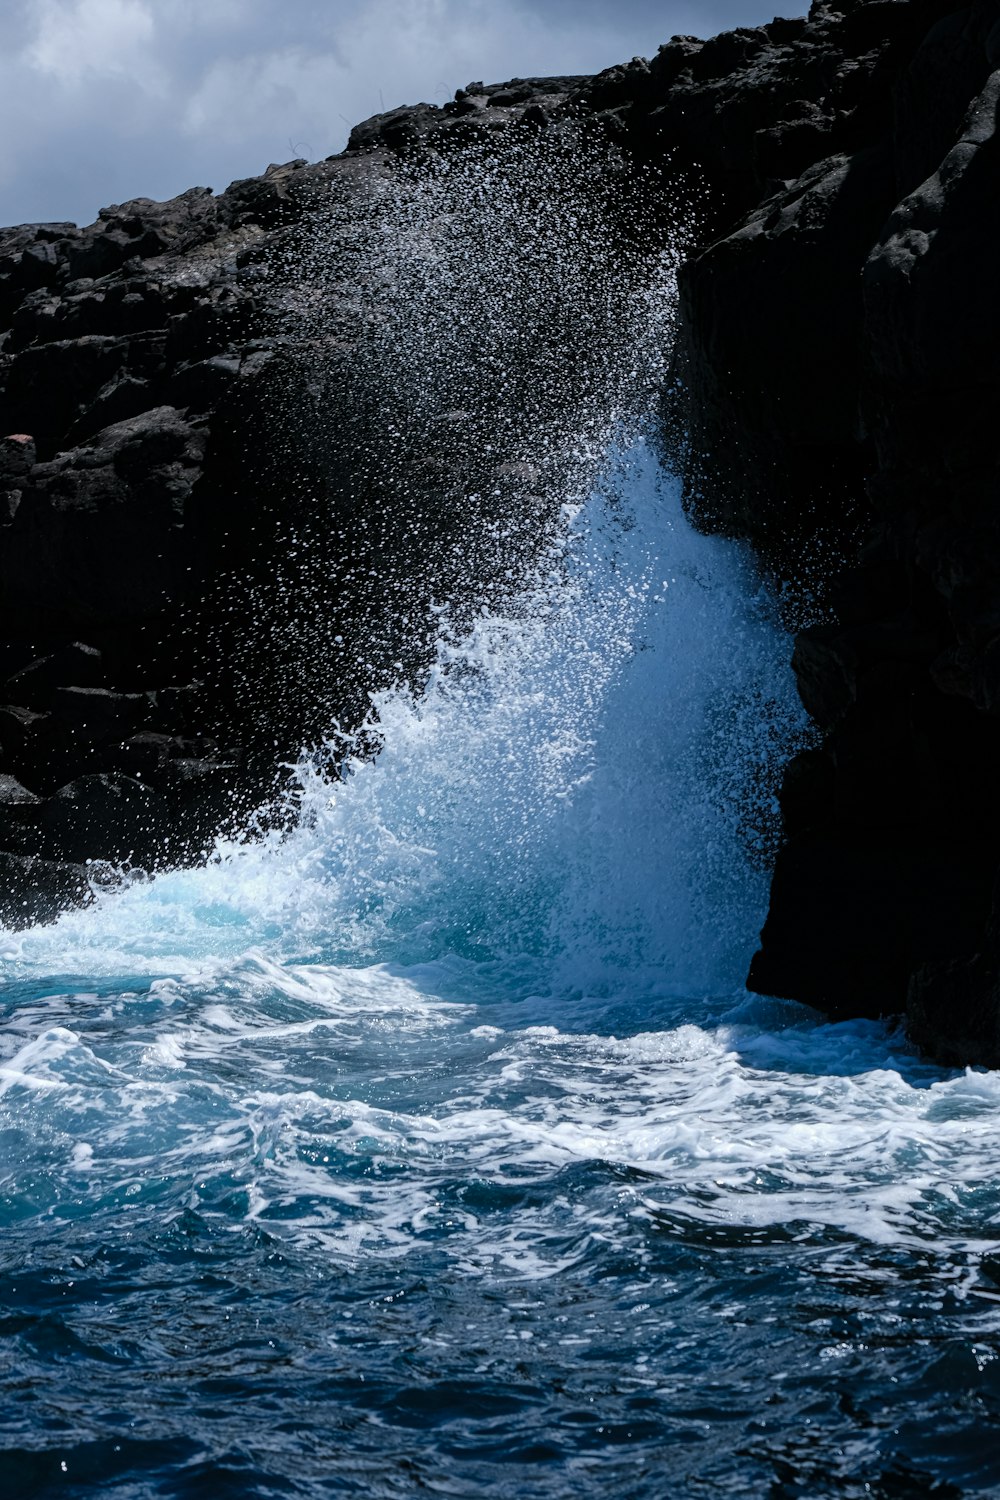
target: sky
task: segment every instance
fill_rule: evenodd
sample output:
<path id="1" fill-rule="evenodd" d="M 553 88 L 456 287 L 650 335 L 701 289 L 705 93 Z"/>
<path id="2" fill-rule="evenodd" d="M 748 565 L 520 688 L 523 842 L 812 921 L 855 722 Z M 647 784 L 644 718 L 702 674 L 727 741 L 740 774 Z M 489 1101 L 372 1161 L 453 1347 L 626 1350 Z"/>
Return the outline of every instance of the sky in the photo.
<path id="1" fill-rule="evenodd" d="M 732 26 L 758 24 L 777 13 L 774 0 L 541 0 L 0 0 L 0 224 L 52 220 L 92 221 L 101 206 L 139 196 L 167 198 L 197 184 L 221 191 L 233 180 L 295 157 L 318 159 L 344 148 L 351 124 L 402 103 L 443 102 L 471 79 L 493 82 L 516 76 L 593 72 L 636 55 L 649 56 L 674 33 L 708 36 Z M 777 0 L 778 14 L 804 14 L 807 0 Z"/>

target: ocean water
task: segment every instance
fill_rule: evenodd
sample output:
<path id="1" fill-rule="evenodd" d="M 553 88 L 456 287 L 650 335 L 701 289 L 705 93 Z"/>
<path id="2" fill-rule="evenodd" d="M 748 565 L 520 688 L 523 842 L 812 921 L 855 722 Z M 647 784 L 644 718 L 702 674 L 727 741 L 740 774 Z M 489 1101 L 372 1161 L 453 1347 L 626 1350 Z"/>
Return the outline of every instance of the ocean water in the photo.
<path id="1" fill-rule="evenodd" d="M 690 530 L 673 482 L 639 438 L 608 454 L 588 493 L 566 502 L 534 576 L 504 607 L 457 627 L 442 613 L 436 662 L 425 685 L 387 689 L 373 705 L 383 750 L 364 761 L 342 741 L 340 781 L 301 764 L 302 822 L 291 835 L 222 846 L 204 869 L 128 880 L 50 926 L 0 936 L 0 1489 L 10 1497 L 397 1497 L 984 1496 L 1000 1492 L 1000 1093 L 995 1074 L 944 1071 L 920 1061 L 897 1032 L 873 1023 L 830 1025 L 806 1008 L 749 997 L 741 984 L 765 909 L 779 764 L 808 734 L 789 674 L 790 645 L 750 559 L 737 545 Z"/>

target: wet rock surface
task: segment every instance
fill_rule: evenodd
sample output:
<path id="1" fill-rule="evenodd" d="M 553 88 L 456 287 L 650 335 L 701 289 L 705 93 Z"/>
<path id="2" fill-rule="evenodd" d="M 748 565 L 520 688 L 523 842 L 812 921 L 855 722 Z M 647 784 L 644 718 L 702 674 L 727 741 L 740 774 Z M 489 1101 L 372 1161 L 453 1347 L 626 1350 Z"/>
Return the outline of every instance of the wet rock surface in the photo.
<path id="1" fill-rule="evenodd" d="M 810 1002 L 835 1016 L 908 1013 L 911 1035 L 946 1062 L 1000 1064 L 1000 925 L 995 893 L 1000 833 L 998 683 L 1000 572 L 996 527 L 997 460 L 990 414 L 997 402 L 996 173 L 1000 7 L 992 0 L 963 5 L 947 0 L 813 4 L 808 19 L 733 34 L 702 45 L 683 38 L 662 51 L 639 90 L 625 75 L 607 80 L 612 105 L 624 93 L 623 128 L 645 143 L 656 121 L 702 166 L 711 205 L 703 245 L 682 270 L 680 330 L 667 412 L 692 511 L 702 524 L 751 538 L 765 563 L 787 585 L 801 621 L 793 658 L 802 696 L 823 738 L 789 768 L 782 798 L 786 835 L 774 878 L 771 909 L 748 981 L 753 989 Z M 656 102 L 656 74 L 671 76 L 668 98 Z"/>
<path id="2" fill-rule="evenodd" d="M 5 923 L 34 922 L 89 894 L 88 862 L 149 870 L 204 856 L 219 833 L 238 833 L 251 813 L 281 792 L 289 761 L 336 723 L 359 724 L 382 668 L 364 639 L 404 581 L 415 583 L 414 613 L 447 591 L 447 537 L 464 526 L 462 504 L 482 460 L 456 421 L 454 438 L 412 456 L 426 515 L 414 515 L 413 492 L 390 473 L 377 474 L 364 427 L 383 423 L 390 395 L 357 388 L 357 337 L 382 293 L 362 243 L 352 248 L 350 220 L 363 225 L 380 187 L 403 158 L 502 142 L 509 132 L 541 131 L 587 80 L 579 77 L 471 85 L 443 108 L 423 105 L 392 111 L 356 128 L 346 153 L 315 164 L 295 159 L 216 194 L 198 187 L 165 204 L 142 199 L 104 209 L 91 227 L 54 223 L 0 229 L 0 853 Z M 311 218 L 333 202 L 346 230 L 327 276 L 323 319 L 303 315 L 296 279 Z M 397 485 L 407 524 L 370 513 L 373 492 Z M 493 483 L 508 507 L 533 487 L 513 474 Z M 434 560 L 418 568 L 410 541 L 424 528 Z M 294 560 L 309 546 L 316 558 L 307 578 Z M 418 666 L 382 644 L 396 671 Z"/>

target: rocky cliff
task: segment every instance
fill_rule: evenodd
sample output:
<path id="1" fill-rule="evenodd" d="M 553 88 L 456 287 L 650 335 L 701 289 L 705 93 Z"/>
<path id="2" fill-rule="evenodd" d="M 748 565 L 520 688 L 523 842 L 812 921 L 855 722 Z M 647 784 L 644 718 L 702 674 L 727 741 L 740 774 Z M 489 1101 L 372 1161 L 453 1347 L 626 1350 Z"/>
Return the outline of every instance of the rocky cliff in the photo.
<path id="1" fill-rule="evenodd" d="M 836 1017 L 906 1012 L 911 1035 L 943 1061 L 1000 1064 L 1000 913 L 997 909 L 1000 600 L 995 443 L 989 414 L 997 398 L 997 291 L 991 270 L 995 229 L 1000 7 L 992 0 L 819 0 L 806 18 L 728 33 L 707 42 L 675 37 L 652 62 L 611 70 L 583 91 L 588 108 L 611 119 L 637 152 L 696 165 L 708 190 L 707 232 L 682 269 L 680 326 L 664 417 L 672 456 L 683 472 L 689 506 L 702 525 L 749 538 L 787 595 L 800 693 L 823 738 L 789 765 L 781 794 L 785 834 L 773 880 L 770 912 L 748 980 L 753 990 L 807 1001 Z"/>
<path id="2" fill-rule="evenodd" d="M 470 86 L 446 106 L 397 109 L 357 127 L 345 152 L 320 163 L 288 162 L 218 194 L 196 188 L 167 203 L 140 200 L 104 209 L 95 225 L 31 224 L 0 232 L 0 770 L 0 919 L 10 924 L 45 918 L 124 866 L 147 871 L 203 857 L 220 832 L 239 832 L 262 805 L 269 819 L 295 815 L 280 799 L 285 765 L 338 724 L 348 730 L 363 722 L 373 689 L 425 670 L 443 599 L 460 611 L 462 583 L 473 577 L 484 596 L 539 542 L 548 480 L 544 458 L 527 463 L 519 419 L 544 425 L 548 441 L 580 437 L 616 382 L 617 323 L 627 314 L 629 256 L 643 254 L 637 217 L 620 214 L 626 174 L 610 172 L 606 140 L 592 154 L 587 210 L 598 222 L 587 232 L 572 187 L 587 142 L 554 124 L 587 79 L 573 77 Z M 559 306 L 560 274 L 551 250 L 573 233 L 574 301 L 593 300 L 589 321 Z M 446 300 L 422 266 L 433 246 L 473 265 L 463 290 L 452 276 Z M 531 225 L 540 193 L 547 199 L 543 222 Z"/>
<path id="3" fill-rule="evenodd" d="M 767 561 L 821 617 L 797 633 L 794 662 L 802 698 L 824 737 L 789 766 L 782 796 L 786 836 L 775 871 L 770 912 L 750 975 L 751 988 L 811 1002 L 835 1016 L 907 1012 L 911 1034 L 938 1057 L 955 1062 L 1000 1063 L 996 982 L 1000 925 L 993 905 L 998 855 L 998 600 L 997 464 L 989 415 L 997 396 L 997 293 L 991 269 L 997 210 L 995 165 L 1000 9 L 992 0 L 870 0 L 866 3 L 813 4 L 808 20 L 665 49 L 671 80 L 663 127 L 701 158 L 715 204 L 719 237 L 690 259 L 682 277 L 682 329 L 670 407 L 693 510 L 707 524 L 749 536 Z M 642 130 L 659 115 L 644 106 Z"/>
<path id="4" fill-rule="evenodd" d="M 800 690 L 821 737 L 788 767 L 782 797 L 785 832 L 752 988 L 809 1002 L 836 1016 L 907 1012 L 913 1036 L 945 1061 L 1000 1063 L 1000 912 L 993 907 L 1000 833 L 1000 558 L 992 413 L 998 381 L 995 239 L 1000 28 L 999 0 L 816 0 L 807 16 L 702 40 L 674 37 L 657 54 L 588 79 L 523 80 L 460 91 L 451 105 L 396 110 L 357 128 L 345 154 L 313 166 L 294 161 L 215 195 L 197 189 L 166 205 L 141 201 L 106 210 L 95 226 L 19 226 L 0 238 L 0 480 L 0 673 L 0 857 L 8 892 L 3 917 L 36 917 L 89 888 L 85 859 L 160 863 L 197 856 L 228 817 L 241 817 L 273 783 L 276 763 L 318 732 L 323 715 L 358 719 L 368 680 L 352 666 L 325 672 L 322 694 L 267 649 L 280 633 L 260 628 L 276 549 L 289 549 L 291 492 L 334 495 L 344 560 L 328 557 L 330 640 L 355 641 L 380 604 L 351 583 L 360 547 L 366 576 L 393 576 L 398 540 L 365 532 L 366 493 L 350 458 L 366 419 L 343 381 L 321 391 L 300 355 L 316 329 L 281 332 L 288 286 L 268 273 L 299 226 L 332 192 L 349 220 L 379 174 L 477 142 L 501 154 L 526 133 L 585 127 L 643 163 L 704 194 L 699 238 L 681 271 L 680 320 L 663 410 L 665 440 L 699 524 L 750 538 L 787 597 Z M 418 452 L 435 529 L 462 530 L 443 472 L 473 474 L 478 445 Z M 324 333 L 330 349 L 357 347 L 357 312 Z M 492 464 L 511 492 L 535 484 L 512 464 Z M 428 601 L 440 576 L 421 574 Z"/>

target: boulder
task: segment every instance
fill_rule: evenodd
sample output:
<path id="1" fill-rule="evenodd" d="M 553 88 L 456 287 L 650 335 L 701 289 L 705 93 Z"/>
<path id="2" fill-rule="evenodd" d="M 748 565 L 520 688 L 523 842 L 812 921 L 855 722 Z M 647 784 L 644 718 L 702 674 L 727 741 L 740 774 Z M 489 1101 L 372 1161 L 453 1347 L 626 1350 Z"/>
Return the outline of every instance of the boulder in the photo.
<path id="1" fill-rule="evenodd" d="M 51 862 L 28 855 L 19 855 L 0 850 L 0 923 L 15 929 L 53 920 L 67 908 L 87 904 L 93 897 L 85 866 Z"/>
<path id="2" fill-rule="evenodd" d="M 161 856 L 167 825 L 166 809 L 161 798 L 138 779 L 102 773 L 84 776 L 63 787 L 35 807 L 31 826 L 37 842 L 33 851 L 46 860 L 84 865 L 89 859 L 141 866 L 155 865 Z"/>
<path id="3" fill-rule="evenodd" d="M 114 623 L 139 622 L 158 615 L 183 593 L 185 581 L 176 541 L 204 451 L 204 437 L 173 407 L 158 407 L 102 430 L 87 444 L 34 467 L 8 531 L 0 563 L 0 614 L 35 622 L 39 632 L 59 617 L 89 627 L 88 633 Z"/>
<path id="4" fill-rule="evenodd" d="M 95 688 L 103 683 L 104 673 L 102 654 L 99 650 L 79 642 L 72 642 L 48 655 L 34 660 L 13 674 L 0 687 L 0 700 L 25 707 L 43 710 L 52 707 L 53 692 L 64 685 L 73 684 Z"/>

